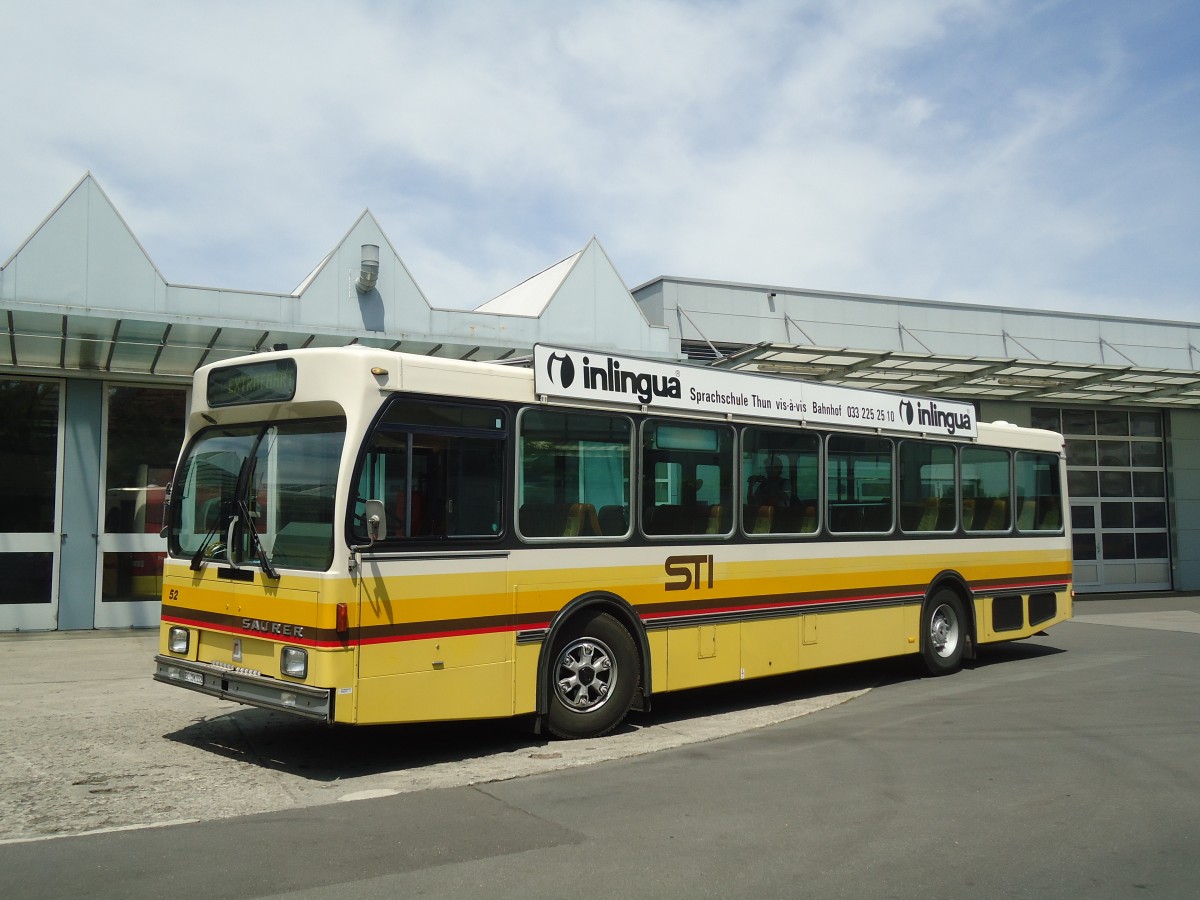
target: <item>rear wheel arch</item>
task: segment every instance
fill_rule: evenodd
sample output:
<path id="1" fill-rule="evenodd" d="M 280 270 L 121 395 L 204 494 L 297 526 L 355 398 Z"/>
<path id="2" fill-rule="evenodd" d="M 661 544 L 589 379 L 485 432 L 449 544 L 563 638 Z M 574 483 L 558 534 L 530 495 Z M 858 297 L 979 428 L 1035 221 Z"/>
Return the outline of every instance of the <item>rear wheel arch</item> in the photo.
<path id="1" fill-rule="evenodd" d="M 919 651 L 926 669 L 932 674 L 944 674 L 959 669 L 963 660 L 974 658 L 977 639 L 974 596 L 965 578 L 956 571 L 944 571 L 932 580 L 922 602 L 919 631 Z M 956 639 L 960 645 L 956 651 L 948 655 L 932 647 L 931 620 L 939 604 L 945 604 L 957 629 Z M 951 597 L 957 602 L 947 602 Z"/>

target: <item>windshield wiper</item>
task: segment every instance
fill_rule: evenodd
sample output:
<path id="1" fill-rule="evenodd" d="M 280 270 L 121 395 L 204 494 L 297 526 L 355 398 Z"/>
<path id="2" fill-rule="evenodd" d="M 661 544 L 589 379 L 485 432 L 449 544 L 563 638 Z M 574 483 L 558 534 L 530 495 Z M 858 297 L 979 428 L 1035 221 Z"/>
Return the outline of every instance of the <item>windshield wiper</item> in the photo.
<path id="1" fill-rule="evenodd" d="M 262 571 L 268 577 L 277 581 L 280 577 L 278 573 L 273 567 L 263 544 L 258 534 L 248 508 L 244 500 L 238 500 L 236 506 L 240 517 L 249 535 L 259 560 Z"/>
<path id="2" fill-rule="evenodd" d="M 213 540 L 223 529 L 223 524 L 229 520 L 230 515 L 227 503 L 215 520 L 213 525 L 192 557 L 189 568 L 193 571 L 201 571 L 204 558 Z"/>

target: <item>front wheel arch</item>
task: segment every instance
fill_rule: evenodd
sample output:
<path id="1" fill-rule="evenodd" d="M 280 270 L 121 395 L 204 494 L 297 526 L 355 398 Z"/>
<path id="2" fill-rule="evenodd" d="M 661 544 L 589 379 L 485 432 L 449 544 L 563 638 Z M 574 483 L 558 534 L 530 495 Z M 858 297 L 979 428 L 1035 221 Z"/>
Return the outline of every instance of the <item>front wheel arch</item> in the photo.
<path id="1" fill-rule="evenodd" d="M 551 670 L 555 663 L 554 651 L 564 631 L 575 618 L 597 612 L 607 613 L 620 623 L 630 635 L 637 650 L 639 671 L 638 685 L 632 704 L 633 709 L 648 710 L 652 691 L 650 648 L 645 629 L 638 614 L 629 603 L 617 595 L 605 592 L 593 592 L 576 598 L 564 606 L 554 618 L 542 642 L 537 674 L 536 712 L 539 732 L 552 702 Z"/>

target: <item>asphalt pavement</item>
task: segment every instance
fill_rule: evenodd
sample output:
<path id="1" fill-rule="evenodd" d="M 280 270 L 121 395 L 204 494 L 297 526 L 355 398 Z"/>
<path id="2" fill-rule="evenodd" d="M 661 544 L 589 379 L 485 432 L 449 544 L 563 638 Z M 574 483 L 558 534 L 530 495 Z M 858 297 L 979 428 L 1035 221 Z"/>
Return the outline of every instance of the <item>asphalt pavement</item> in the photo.
<path id="1" fill-rule="evenodd" d="M 513 721 L 334 730 L 160 685 L 149 678 L 157 636 L 147 631 L 1 636 L 0 857 L 10 900 L 61 896 L 136 897 L 555 896 L 1073 897 L 1194 896 L 1200 868 L 1192 848 L 1200 834 L 1200 596 L 1171 595 L 1081 600 L 1074 620 L 1030 641 L 989 649 L 965 672 L 943 679 L 920 678 L 894 661 L 665 696 L 651 714 L 634 716 L 619 734 L 595 741 L 546 743 Z"/>

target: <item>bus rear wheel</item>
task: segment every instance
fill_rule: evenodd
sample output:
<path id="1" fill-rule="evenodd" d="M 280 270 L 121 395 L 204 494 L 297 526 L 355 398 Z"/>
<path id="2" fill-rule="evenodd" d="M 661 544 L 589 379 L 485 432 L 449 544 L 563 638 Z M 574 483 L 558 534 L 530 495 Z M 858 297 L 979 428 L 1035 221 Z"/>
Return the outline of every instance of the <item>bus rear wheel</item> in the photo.
<path id="1" fill-rule="evenodd" d="M 925 601 L 922 613 L 922 655 L 925 668 L 932 675 L 941 675 L 953 673 L 961 667 L 967 639 L 967 622 L 961 597 L 953 590 L 942 588 Z"/>
<path id="2" fill-rule="evenodd" d="M 601 736 L 610 732 L 624 719 L 631 705 L 639 678 L 637 650 L 630 633 L 608 613 L 596 612 L 568 623 L 554 645 L 550 676 L 551 697 L 548 718 L 549 731 L 557 737 L 571 739 Z"/>

